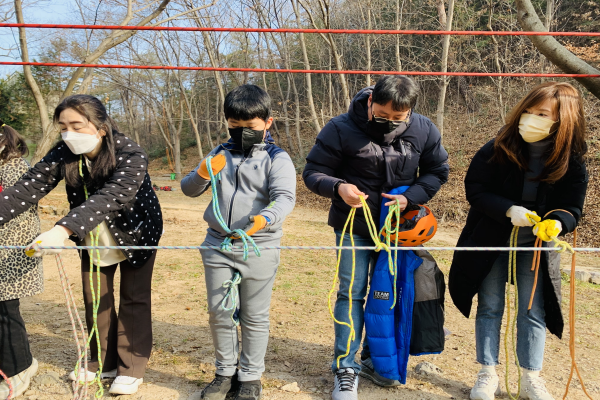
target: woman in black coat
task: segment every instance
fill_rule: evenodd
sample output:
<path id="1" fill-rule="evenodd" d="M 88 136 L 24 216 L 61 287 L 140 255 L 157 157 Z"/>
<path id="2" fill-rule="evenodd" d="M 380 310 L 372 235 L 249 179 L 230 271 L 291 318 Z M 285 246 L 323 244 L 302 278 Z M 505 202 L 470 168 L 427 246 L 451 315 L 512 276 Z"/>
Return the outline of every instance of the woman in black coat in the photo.
<path id="1" fill-rule="evenodd" d="M 507 247 L 514 226 L 519 226 L 518 247 L 534 247 L 536 233 L 530 215 L 535 212 L 554 230 L 549 236 L 563 235 L 575 229 L 581 216 L 588 183 L 588 176 L 583 158 L 587 150 L 585 139 L 585 120 L 580 92 L 569 84 L 557 82 L 547 82 L 536 87 L 515 107 L 495 139 L 484 145 L 473 158 L 465 179 L 466 196 L 471 206 L 466 223 L 458 242 L 458 247 Z M 454 255 L 449 278 L 449 289 L 454 303 L 465 316 L 469 316 L 473 298 L 477 293 L 476 336 L 477 360 L 482 366 L 470 397 L 474 400 L 492 400 L 500 391 L 495 366 L 499 364 L 498 355 L 508 273 L 508 252 L 477 252 L 457 251 Z M 552 400 L 539 374 L 542 367 L 545 342 L 546 327 L 554 334 L 561 338 L 564 324 L 560 306 L 561 298 L 560 255 L 554 252 L 542 252 L 540 269 L 532 309 L 527 311 L 535 277 L 532 267 L 533 251 L 518 251 L 517 256 L 517 283 L 519 287 L 519 306 L 517 324 L 517 353 L 524 377 L 521 395 L 526 399 Z"/>
<path id="2" fill-rule="evenodd" d="M 36 246 L 63 246 L 68 237 L 80 245 L 116 246 L 157 245 L 161 236 L 163 223 L 160 206 L 147 171 L 148 157 L 140 146 L 119 132 L 100 101 L 90 95 L 74 95 L 64 99 L 55 110 L 54 120 L 61 128 L 62 140 L 15 184 L 0 194 L 0 223 L 6 223 L 34 205 L 64 179 L 70 208 L 69 214 L 56 223 L 53 228 L 35 238 L 26 254 L 36 257 L 48 254 L 56 254 L 61 251 L 40 249 Z M 149 250 L 103 250 L 81 251 L 82 276 L 87 328 L 91 339 L 91 360 L 87 376 L 78 370 L 71 373 L 71 380 L 92 381 L 103 363 L 101 378 L 116 377 L 109 392 L 116 394 L 134 394 L 142 382 L 152 346 L 151 301 L 151 282 L 156 252 Z M 97 315 L 98 339 L 93 331 L 93 306 L 91 278 L 95 289 L 97 282 L 96 269 L 100 269 L 100 301 Z M 119 316 L 114 307 L 113 281 L 117 266 L 121 273 Z"/>

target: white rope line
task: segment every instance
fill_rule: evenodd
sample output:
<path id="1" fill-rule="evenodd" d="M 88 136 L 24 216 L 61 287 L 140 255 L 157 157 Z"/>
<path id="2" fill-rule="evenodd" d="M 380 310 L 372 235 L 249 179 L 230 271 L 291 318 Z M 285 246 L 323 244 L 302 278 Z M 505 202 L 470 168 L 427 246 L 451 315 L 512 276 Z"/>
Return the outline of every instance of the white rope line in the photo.
<path id="1" fill-rule="evenodd" d="M 80 250 L 103 249 L 130 250 L 217 250 L 222 251 L 221 246 L 47 246 L 35 245 L 34 248 L 39 249 L 71 249 Z M 390 247 L 390 250 L 395 251 L 411 250 L 416 251 L 420 250 L 431 251 L 549 251 L 561 251 L 561 247 L 544 247 L 540 248 L 530 247 L 424 247 L 418 246 L 416 247 Z M 260 250 L 272 250 L 276 249 L 289 250 L 376 250 L 376 246 L 258 246 Z M 579 252 L 600 252 L 600 248 L 592 248 L 594 247 L 585 248 L 579 247 L 572 250 Z M 28 248 L 30 246 L 0 246 L 0 250 L 5 249 L 15 249 L 19 250 Z M 242 247 L 238 246 L 232 246 L 232 250 L 237 251 L 243 251 Z"/>

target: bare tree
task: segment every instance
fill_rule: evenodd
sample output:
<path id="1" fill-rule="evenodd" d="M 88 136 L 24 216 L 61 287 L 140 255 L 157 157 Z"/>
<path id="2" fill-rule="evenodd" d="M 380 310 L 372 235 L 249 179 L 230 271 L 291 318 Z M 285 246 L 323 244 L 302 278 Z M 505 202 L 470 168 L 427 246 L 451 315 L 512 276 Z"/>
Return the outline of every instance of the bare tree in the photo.
<path id="1" fill-rule="evenodd" d="M 314 16 L 314 12 L 307 3 L 302 0 L 297 0 L 300 5 L 304 8 L 312 24 L 315 29 L 323 28 L 327 29 L 331 29 L 331 15 L 330 0 L 318 0 L 320 17 L 323 27 L 320 27 Z M 331 33 L 326 34 L 320 33 L 320 35 L 326 42 L 328 44 L 335 63 L 336 69 L 339 71 L 344 71 L 342 58 L 337 45 Z M 341 73 L 342 74 L 337 74 L 339 79 L 340 85 L 342 89 L 342 94 L 346 108 L 350 107 L 350 96 L 347 79 L 345 74 Z"/>
<path id="2" fill-rule="evenodd" d="M 570 74 L 600 74 L 600 71 L 594 68 L 568 50 L 553 37 L 549 36 L 530 36 L 528 37 L 537 49 L 549 60 L 563 71 Z M 546 28 L 537 14 L 530 0 L 514 0 L 518 11 L 517 17 L 522 29 L 526 31 L 530 31 L 545 32 Z M 575 78 L 595 96 L 600 99 L 600 78 Z"/>
<path id="3" fill-rule="evenodd" d="M 441 76 L 441 86 L 437 106 L 437 113 L 436 124 L 442 136 L 444 133 L 444 114 L 446 93 L 449 82 L 449 77 L 445 76 Z M 449 0 L 447 17 L 446 14 L 444 0 L 438 0 L 437 4 L 440 23 L 448 31 L 452 30 L 452 26 L 454 7 L 454 0 Z M 448 70 L 448 58 L 450 43 L 450 34 L 443 37 L 441 64 L 442 62 L 441 72 L 445 74 Z"/>
<path id="4" fill-rule="evenodd" d="M 168 6 L 171 0 L 163 0 L 156 6 L 158 0 L 147 0 L 141 4 L 132 0 L 127 0 L 125 15 L 120 22 L 119 25 L 128 25 L 137 19 L 136 26 L 157 26 L 216 4 L 216 0 L 209 4 L 200 6 L 185 10 L 156 22 L 152 23 Z M 34 77 L 29 66 L 24 66 L 24 73 L 27 84 L 32 92 L 38 107 L 43 134 L 42 139 L 37 148 L 35 156 L 36 160 L 40 159 L 51 147 L 58 132 L 54 128 L 50 121 L 46 102 Z M 84 58 L 80 63 L 87 64 L 95 63 L 110 50 L 134 36 L 138 31 L 122 31 L 114 30 L 107 34 L 105 38 L 91 51 Z M 80 67 L 72 74 L 62 94 L 61 99 L 71 95 L 85 71 L 85 67 Z M 29 62 L 29 58 L 25 28 L 19 28 L 19 39 L 21 50 L 21 57 L 23 62 Z M 14 0 L 15 10 L 18 23 L 24 23 L 22 0 Z M 91 76 L 84 79 L 84 85 Z M 135 9 L 135 6 L 139 4 L 139 8 Z"/>
<path id="5" fill-rule="evenodd" d="M 321 130 L 321 125 L 320 125 L 316 111 L 312 89 L 312 82 L 311 73 L 305 74 L 307 98 L 308 98 L 309 108 L 310 113 L 313 124 L 317 133 Z M 300 45 L 302 51 L 304 66 L 304 68 L 308 70 L 311 68 L 309 60 L 308 55 L 304 33 L 299 33 Z M 298 29 L 302 27 L 298 5 L 298 0 L 291 0 L 292 5 L 296 19 Z"/>

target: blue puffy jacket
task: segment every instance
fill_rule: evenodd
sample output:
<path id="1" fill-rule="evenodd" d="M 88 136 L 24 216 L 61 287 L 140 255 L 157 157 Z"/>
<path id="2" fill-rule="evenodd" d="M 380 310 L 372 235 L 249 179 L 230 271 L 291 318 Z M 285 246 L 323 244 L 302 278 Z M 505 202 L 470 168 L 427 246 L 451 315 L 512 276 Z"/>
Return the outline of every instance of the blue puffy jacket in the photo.
<path id="1" fill-rule="evenodd" d="M 401 251 L 397 253 L 396 306 L 391 310 L 394 299 L 394 277 L 390 274 L 388 264 L 388 254 L 382 251 L 379 256 L 371 279 L 370 290 L 367 300 L 364 318 L 366 337 L 375 371 L 384 377 L 406 383 L 407 367 L 409 355 L 440 353 L 444 345 L 443 324 L 444 320 L 443 307 L 445 286 L 443 275 L 431 257 L 425 252 Z M 427 267 L 420 279 L 420 284 L 416 285 L 419 293 L 419 307 L 415 307 L 415 271 L 425 262 Z M 383 200 L 379 226 L 382 226 L 390 208 L 383 205 L 387 200 Z M 389 194 L 402 194 L 408 187 L 404 186 L 393 190 Z M 413 318 L 414 309 L 420 310 L 421 314 Z M 415 331 L 417 337 L 413 337 L 413 327 Z"/>

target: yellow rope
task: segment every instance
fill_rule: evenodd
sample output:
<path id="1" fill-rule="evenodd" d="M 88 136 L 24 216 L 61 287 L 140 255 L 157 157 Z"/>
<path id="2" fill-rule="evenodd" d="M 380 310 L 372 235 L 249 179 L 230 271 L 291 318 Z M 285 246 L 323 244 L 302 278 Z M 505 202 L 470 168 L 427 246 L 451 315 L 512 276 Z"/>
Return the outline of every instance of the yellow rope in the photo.
<path id="1" fill-rule="evenodd" d="M 100 250 L 96 248 L 89 251 L 90 261 L 90 267 L 91 271 L 89 276 L 91 296 L 92 296 L 93 322 L 92 330 L 88 334 L 87 348 L 90 348 L 92 337 L 96 336 L 96 341 L 98 356 L 98 369 L 95 378 L 91 382 L 87 382 L 87 371 L 84 371 L 84 379 L 87 385 L 91 385 L 95 383 L 99 386 L 95 394 L 96 399 L 103 397 L 104 389 L 101 380 L 101 376 L 103 368 L 103 364 L 101 354 L 101 347 L 97 319 L 98 312 L 101 298 L 100 292 L 101 286 L 100 277 Z M 100 228 L 98 224 L 95 234 L 93 229 L 90 233 L 91 241 L 91 246 L 98 246 Z M 84 157 L 80 156 L 79 165 L 79 172 L 83 182 L 84 178 L 82 167 Z M 96 267 L 97 288 L 94 291 L 93 279 L 94 271 L 94 267 Z M 78 359 L 75 369 L 77 377 L 82 359 Z M 86 202 L 89 196 L 85 181 L 83 184 Z M 93 263 L 94 251 L 96 252 L 97 260 L 97 265 Z"/>
<path id="2" fill-rule="evenodd" d="M 339 246 L 343 245 L 346 230 L 350 227 L 349 232 L 352 249 L 352 265 L 351 278 L 348 291 L 349 306 L 348 313 L 348 317 L 349 323 L 337 320 L 334 314 L 331 298 L 336 289 L 336 285 L 338 281 L 342 250 L 340 248 L 338 251 L 335 275 L 328 296 L 328 306 L 331 317 L 336 324 L 347 326 L 351 331 L 347 343 L 347 348 L 345 353 L 338 356 L 336 360 L 336 365 L 339 370 L 340 359 L 347 357 L 350 353 L 351 347 L 351 343 L 356 337 L 356 333 L 352 316 L 352 293 L 355 277 L 356 263 L 355 244 L 353 234 L 354 223 L 356 212 L 356 208 L 352 208 L 344 225 L 341 235 Z M 375 251 L 378 252 L 384 249 L 388 254 L 388 258 L 390 265 L 390 270 L 395 275 L 395 270 L 391 265 L 392 262 L 390 246 L 379 239 L 377 227 L 367 203 L 362 195 L 360 197 L 367 225 L 371 237 L 376 246 Z M 395 286 L 394 289 L 394 305 L 396 300 L 395 297 Z"/>
<path id="3" fill-rule="evenodd" d="M 518 359 L 516 347 L 516 325 L 518 314 L 518 289 L 516 272 L 517 264 L 517 255 L 515 250 L 509 252 L 508 275 L 508 279 L 506 289 L 507 324 L 505 329 L 504 342 L 506 362 L 506 371 L 505 378 L 506 388 L 508 395 L 511 400 L 518 400 L 521 390 L 521 368 Z M 510 360 L 508 344 L 509 329 L 511 332 L 511 336 L 513 347 L 513 351 L 518 372 L 518 390 L 516 396 L 512 395 L 509 385 L 509 368 Z M 511 289 L 511 281 L 514 281 L 515 294 L 514 304 L 515 302 L 515 314 L 511 322 L 511 303 L 510 299 Z M 509 243 L 510 247 L 517 247 L 518 235 L 519 227 L 515 226 L 512 231 Z"/>

